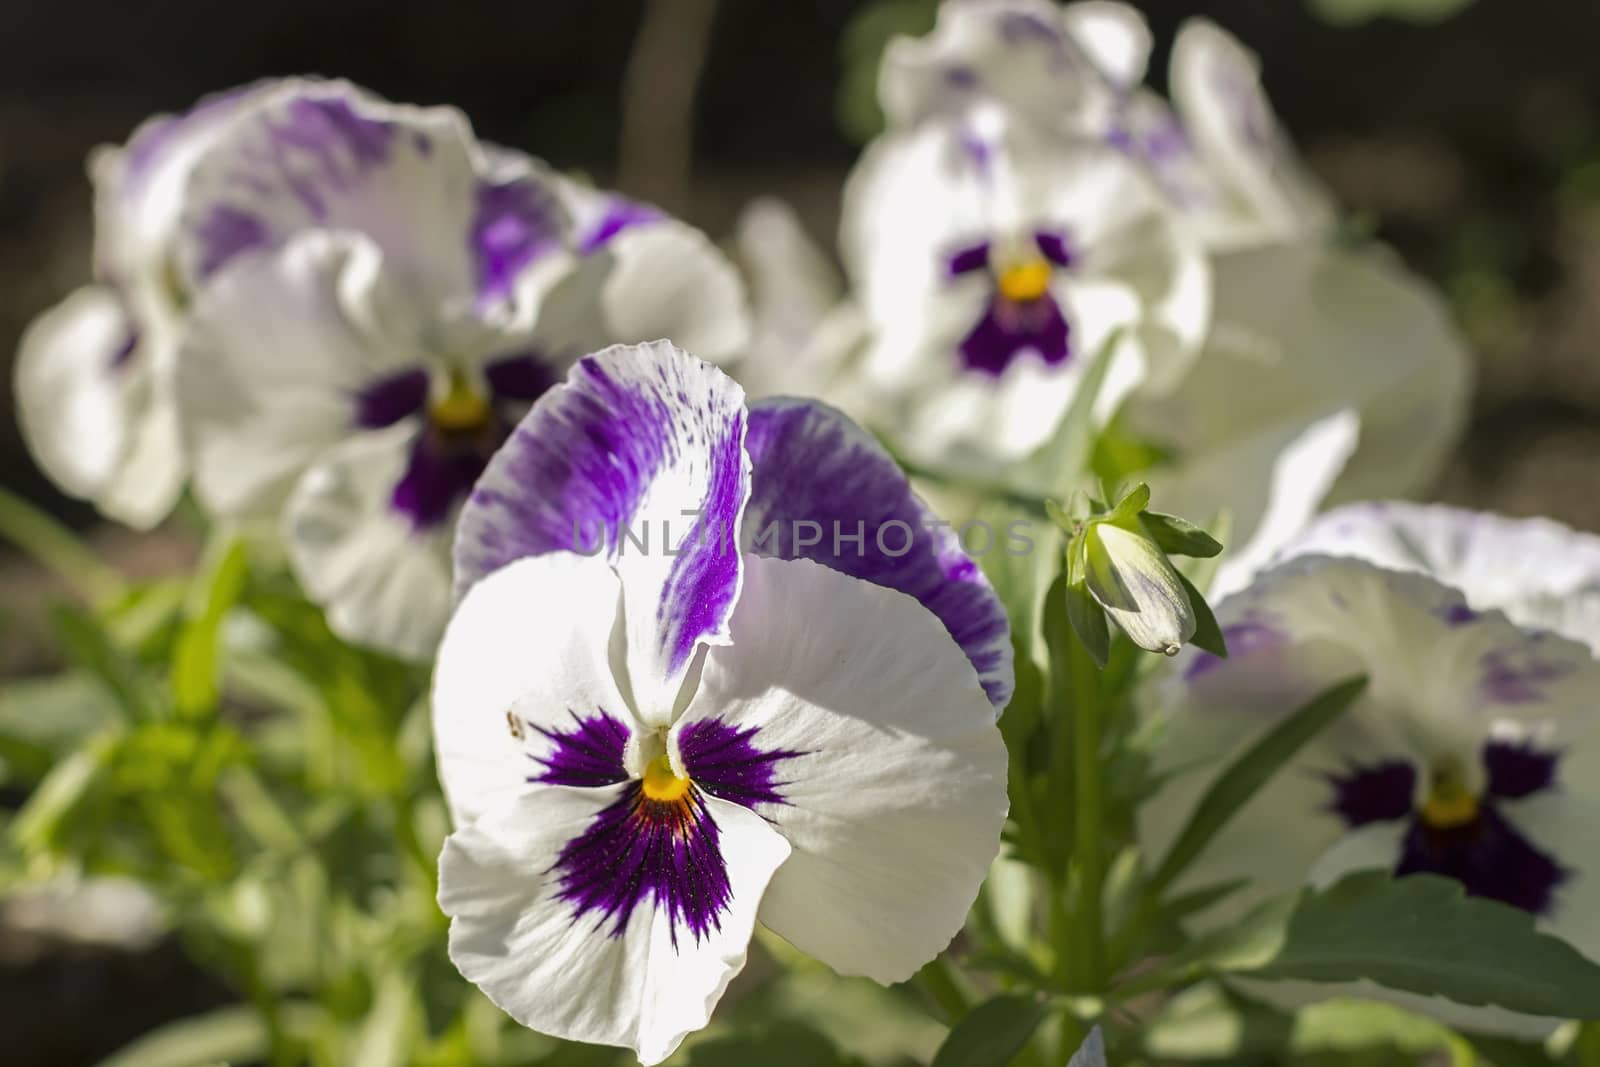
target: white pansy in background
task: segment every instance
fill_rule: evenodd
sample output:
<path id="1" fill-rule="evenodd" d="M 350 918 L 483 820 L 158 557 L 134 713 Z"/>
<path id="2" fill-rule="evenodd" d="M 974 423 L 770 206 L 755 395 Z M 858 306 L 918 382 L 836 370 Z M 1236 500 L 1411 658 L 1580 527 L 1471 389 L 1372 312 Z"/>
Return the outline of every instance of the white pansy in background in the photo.
<path id="1" fill-rule="evenodd" d="M 1178 773 L 1141 815 L 1142 839 L 1158 854 L 1172 839 L 1214 773 L 1273 723 L 1337 681 L 1365 674 L 1369 687 L 1353 708 L 1271 779 L 1183 876 L 1188 888 L 1242 879 L 1250 886 L 1219 911 L 1232 914 L 1259 897 L 1332 882 L 1355 870 L 1377 868 L 1396 874 L 1429 873 L 1457 880 L 1468 893 L 1525 910 L 1546 930 L 1600 960 L 1600 842 L 1592 830 L 1600 816 L 1600 668 L 1586 647 L 1550 632 L 1521 628 L 1496 611 L 1477 610 L 1465 596 L 1428 575 L 1385 570 L 1363 560 L 1308 554 L 1273 568 L 1215 608 L 1231 654 L 1225 661 L 1203 654 L 1178 661 L 1161 718 L 1165 733 L 1156 749 L 1158 769 Z M 1389 991 L 1381 996 L 1475 1029 L 1547 1033 L 1558 1023 Z M 1255 984 L 1251 989 L 1281 998 L 1331 997 L 1349 989 Z M 1227 917 L 1215 910 L 1192 924 L 1199 931 Z"/>
<path id="2" fill-rule="evenodd" d="M 200 502 L 221 517 L 277 519 L 296 575 L 342 637 L 400 655 L 426 657 L 435 647 L 451 601 L 449 548 L 456 512 L 486 461 L 527 407 L 597 340 L 641 340 L 675 331 L 728 351 L 744 336 L 743 297 L 731 266 L 687 227 L 631 205 L 578 217 L 567 183 L 528 157 L 478 144 L 459 111 L 392 105 L 344 83 L 327 83 L 280 96 L 210 149 L 191 182 L 181 263 L 204 286 L 181 357 L 180 394 Z M 665 244 L 644 239 L 645 259 L 629 261 L 619 251 L 634 232 L 664 234 Z"/>
<path id="3" fill-rule="evenodd" d="M 970 559 L 920 522 L 926 514 L 887 455 L 841 415 L 814 402 L 778 401 L 746 408 L 741 389 L 722 373 L 666 343 L 610 349 L 579 361 L 566 383 L 543 396 L 491 464 L 461 517 L 457 577 L 465 592 L 438 653 L 433 707 L 440 776 L 457 823 L 440 859 L 440 905 L 451 919 L 450 956 L 464 974 L 521 1023 L 560 1037 L 629 1047 L 653 1065 L 704 1024 L 743 961 L 757 920 L 839 971 L 890 983 L 906 980 L 955 936 L 997 851 L 1006 808 L 1006 756 L 994 721 L 1012 686 L 1005 613 Z M 902 552 L 898 527 L 884 552 L 876 533 L 896 521 L 913 533 Z M 818 542 L 800 534 L 807 520 L 824 528 Z"/>
<path id="4" fill-rule="evenodd" d="M 230 125 L 276 88 L 263 83 L 207 97 L 183 114 L 156 116 L 138 127 L 125 146 L 97 148 L 89 166 L 95 190 L 94 281 L 36 319 L 22 338 L 14 370 L 19 422 L 28 446 L 44 471 L 66 492 L 90 500 L 108 517 L 144 529 L 168 515 L 183 487 L 185 467 L 173 394 L 173 365 L 184 312 L 192 293 L 175 268 L 175 240 L 185 192 L 195 160 Z"/>
<path id="5" fill-rule="evenodd" d="M 867 149 L 846 187 L 840 242 L 854 292 L 872 331 L 860 377 L 892 412 L 886 429 L 905 452 L 923 463 L 989 477 L 1029 455 L 1050 437 L 1071 401 L 1084 369 L 1114 334 L 1118 339 L 1105 407 L 1139 384 L 1158 389 L 1175 383 L 1194 354 L 1209 322 L 1210 279 L 1203 255 L 1178 230 L 1159 190 L 1127 159 L 1102 143 L 1062 138 L 1024 123 L 995 107 L 983 106 L 952 116 L 927 120 L 911 131 L 887 133 Z"/>
<path id="6" fill-rule="evenodd" d="M 1103 1035 L 1099 1026 L 1094 1026 L 1090 1031 L 1079 1048 L 1068 1061 L 1066 1067 L 1106 1067 L 1107 1063 Z"/>
<path id="7" fill-rule="evenodd" d="M 1214 324 L 1203 350 L 1179 389 L 1165 397 L 1135 396 L 1126 412 L 1128 429 L 1173 451 L 1173 463 L 1146 475 L 1165 507 L 1199 518 L 1225 509 L 1232 518 L 1228 555 L 1213 593 L 1235 591 L 1328 501 L 1424 492 L 1446 460 L 1466 418 L 1471 382 L 1470 354 L 1439 297 L 1382 248 L 1352 249 L 1298 242 L 1216 256 Z"/>
<path id="8" fill-rule="evenodd" d="M 1388 569 L 1424 572 L 1463 592 L 1473 609 L 1502 611 L 1517 624 L 1548 629 L 1600 651 L 1600 537 L 1577 531 L 1547 518 L 1514 518 L 1440 505 L 1423 505 L 1396 501 L 1347 505 L 1321 516 L 1282 550 L 1285 557 L 1320 554 L 1361 558 Z"/>
<path id="9" fill-rule="evenodd" d="M 1037 124 L 1073 133 L 1097 134 L 1107 127 L 1125 95 L 1142 82 L 1152 41 L 1142 14 L 1126 4 L 1093 0 L 1061 6 L 1048 0 L 950 0 L 940 6 L 934 30 L 922 37 L 899 36 L 888 43 L 879 72 L 878 99 L 890 126 L 908 129 L 932 115 L 958 113 L 982 98 L 999 101 Z"/>

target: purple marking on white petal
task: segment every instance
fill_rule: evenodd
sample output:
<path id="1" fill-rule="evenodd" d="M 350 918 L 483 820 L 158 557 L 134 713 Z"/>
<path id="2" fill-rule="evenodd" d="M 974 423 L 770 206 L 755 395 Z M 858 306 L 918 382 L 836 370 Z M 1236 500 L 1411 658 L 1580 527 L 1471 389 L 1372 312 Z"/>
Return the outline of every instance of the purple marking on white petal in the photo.
<path id="1" fill-rule="evenodd" d="M 736 597 L 740 575 L 738 553 L 732 548 L 748 487 L 741 390 L 713 367 L 665 346 L 619 346 L 579 361 L 564 384 L 541 396 L 494 459 L 462 512 L 456 543 L 457 594 L 485 575 L 519 558 L 563 551 L 621 555 L 624 536 L 639 517 L 659 533 L 665 521 L 680 535 L 656 608 L 662 656 L 670 670 L 681 667 L 700 641 L 723 629 Z M 671 514 L 638 515 L 655 485 L 662 479 L 695 496 L 675 503 Z M 700 510 L 699 521 L 684 517 L 679 508 Z"/>
<path id="2" fill-rule="evenodd" d="M 1041 230 L 1034 233 L 1034 243 L 1045 259 L 1059 267 L 1070 268 L 1075 262 L 1075 256 L 1065 234 L 1058 230 Z"/>
<path id="3" fill-rule="evenodd" d="M 172 155 L 172 150 L 186 137 L 194 135 L 214 122 L 226 117 L 229 112 L 247 98 L 271 84 L 264 82 L 223 91 L 206 97 L 185 112 L 156 119 L 142 126 L 127 143 L 124 158 L 122 196 L 137 196 L 148 177 Z"/>
<path id="4" fill-rule="evenodd" d="M 1571 674 L 1571 665 L 1562 662 L 1544 659 L 1535 653 L 1522 653 L 1518 650 L 1493 650 L 1483 655 L 1479 662 L 1481 672 L 1479 688 L 1486 699 L 1501 704 L 1520 705 L 1538 702 L 1545 698 L 1545 686 Z"/>
<path id="5" fill-rule="evenodd" d="M 1238 659 L 1258 652 L 1283 647 L 1288 641 L 1288 637 L 1281 629 L 1256 619 L 1245 619 L 1222 628 L 1222 632 L 1230 659 Z M 1190 681 L 1203 676 L 1224 663 L 1223 659 L 1209 653 L 1200 653 L 1184 672 L 1185 679 Z"/>
<path id="6" fill-rule="evenodd" d="M 535 401 L 558 382 L 559 378 L 554 369 L 539 353 L 530 352 L 498 358 L 484 366 L 484 374 L 491 393 L 495 399 L 526 403 Z"/>
<path id="7" fill-rule="evenodd" d="M 354 425 L 366 429 L 376 429 L 390 426 L 404 418 L 421 412 L 429 397 L 430 375 L 425 369 L 411 368 L 372 382 L 362 388 L 354 397 Z"/>
<path id="8" fill-rule="evenodd" d="M 808 559 L 843 573 L 914 597 L 937 616 L 973 665 L 992 704 L 1002 709 L 1009 700 L 1014 680 L 1009 629 L 1005 612 L 994 592 L 948 526 L 934 527 L 935 517 L 914 494 L 905 475 L 878 443 L 842 414 L 818 402 L 770 400 L 752 406 L 746 448 L 752 460 L 751 495 L 744 526 L 747 549 L 782 559 Z M 817 523 L 822 540 L 809 546 L 811 527 L 795 523 Z"/>
<path id="9" fill-rule="evenodd" d="M 622 721 L 602 709 L 581 718 L 576 712 L 570 712 L 575 726 L 566 730 L 551 730 L 535 726 L 535 730 L 551 742 L 552 746 L 546 755 L 535 757 L 543 769 L 529 778 L 530 782 L 554 785 L 593 788 L 616 784 L 628 780 L 624 762 L 629 730 Z"/>
<path id="10" fill-rule="evenodd" d="M 979 83 L 979 76 L 971 67 L 957 64 L 946 67 L 942 73 L 942 79 L 948 87 L 961 91 L 968 91 L 976 88 Z"/>
<path id="11" fill-rule="evenodd" d="M 1488 780 L 1487 793 L 1505 799 L 1520 799 L 1553 788 L 1556 782 L 1560 753 L 1539 748 L 1530 741 L 1492 740 L 1483 749 L 1483 761 Z"/>
<path id="12" fill-rule="evenodd" d="M 583 255 L 589 255 L 601 249 L 621 233 L 633 227 L 660 221 L 666 217 L 660 210 L 652 206 L 617 196 L 610 196 L 601 217 L 593 227 L 578 243 L 578 252 Z"/>
<path id="13" fill-rule="evenodd" d="M 519 272 L 560 246 L 561 216 L 556 194 L 543 183 L 529 175 L 508 182 L 479 184 L 476 193 L 476 210 L 469 239 L 476 266 L 479 304 L 503 297 L 510 292 Z"/>
<path id="14" fill-rule="evenodd" d="M 981 135 L 972 131 L 965 131 L 958 137 L 958 142 L 964 154 L 982 176 L 987 177 L 993 161 L 994 146 Z"/>
<path id="15" fill-rule="evenodd" d="M 960 248 L 950 254 L 946 260 L 946 276 L 952 278 L 988 268 L 990 248 L 989 241 L 980 241 Z"/>
<path id="16" fill-rule="evenodd" d="M 1413 819 L 1394 872 L 1397 877 L 1413 874 L 1432 874 L 1460 881 L 1468 895 L 1497 901 L 1536 915 L 1547 915 L 1555 903 L 1555 892 L 1570 876 L 1571 872 L 1527 838 L 1491 800 L 1481 803 L 1476 819 L 1462 825 L 1442 828 L 1429 825 L 1420 817 Z"/>
<path id="17" fill-rule="evenodd" d="M 498 428 L 490 427 L 482 432 L 465 437 L 430 428 L 420 433 L 413 444 L 407 468 L 391 493 L 391 507 L 406 518 L 414 531 L 419 533 L 437 528 L 450 518 L 459 502 L 464 499 L 485 468 L 489 455 L 500 435 Z"/>
<path id="18" fill-rule="evenodd" d="M 702 719 L 683 724 L 677 735 L 677 744 L 684 771 L 696 786 L 713 796 L 755 810 L 758 805 L 780 805 L 786 803 L 781 789 L 787 783 L 778 776 L 778 763 L 807 754 L 785 749 L 765 749 L 756 743 L 758 727 L 734 727 L 719 719 Z"/>
<path id="19" fill-rule="evenodd" d="M 1416 784 L 1416 769 L 1409 763 L 1398 759 L 1367 765 L 1352 764 L 1344 773 L 1331 773 L 1325 776 L 1335 792 L 1329 809 L 1341 818 L 1349 828 L 1357 828 L 1377 821 L 1391 821 L 1409 817 L 1413 813 Z"/>
<path id="20" fill-rule="evenodd" d="M 1440 619 L 1452 628 L 1467 625 L 1476 621 L 1481 617 L 1479 613 L 1463 602 L 1456 602 L 1441 607 L 1437 613 Z"/>
<path id="21" fill-rule="evenodd" d="M 112 353 L 109 362 L 109 366 L 112 371 L 119 371 L 128 366 L 133 359 L 140 340 L 140 332 L 131 324 L 127 329 L 124 339 Z"/>
<path id="22" fill-rule="evenodd" d="M 959 354 L 965 368 L 993 377 L 1001 377 L 1017 358 L 1032 352 L 1048 366 L 1060 365 L 1071 357 L 1070 328 L 1054 297 L 1047 293 L 1036 299 L 1021 302 L 1007 300 L 996 292 L 992 297 L 978 321 L 960 343 Z"/>
<path id="23" fill-rule="evenodd" d="M 267 246 L 270 241 L 270 233 L 259 217 L 225 204 L 219 204 L 211 207 L 194 228 L 199 249 L 198 271 L 201 279 L 208 278 L 225 264 L 242 253 Z"/>

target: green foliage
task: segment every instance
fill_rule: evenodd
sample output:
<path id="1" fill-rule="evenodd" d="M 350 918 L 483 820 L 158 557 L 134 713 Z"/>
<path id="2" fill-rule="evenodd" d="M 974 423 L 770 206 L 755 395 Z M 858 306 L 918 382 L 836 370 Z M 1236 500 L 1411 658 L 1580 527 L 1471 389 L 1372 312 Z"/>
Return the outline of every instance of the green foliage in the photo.
<path id="1" fill-rule="evenodd" d="M 991 1067 L 1009 1062 L 1029 1041 L 1048 1014 L 1047 1006 L 1036 999 L 1017 995 L 1007 995 L 994 998 L 977 1007 L 954 1027 L 933 1061 L 932 1067 Z"/>

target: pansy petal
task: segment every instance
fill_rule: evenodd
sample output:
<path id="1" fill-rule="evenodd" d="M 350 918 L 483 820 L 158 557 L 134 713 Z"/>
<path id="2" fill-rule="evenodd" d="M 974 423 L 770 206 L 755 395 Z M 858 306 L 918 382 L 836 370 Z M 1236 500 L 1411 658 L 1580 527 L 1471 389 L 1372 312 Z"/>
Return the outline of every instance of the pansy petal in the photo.
<path id="1" fill-rule="evenodd" d="M 736 546 L 749 487 L 749 460 L 743 448 L 746 424 L 742 389 L 725 375 L 665 341 L 635 346 L 615 346 L 579 361 L 566 383 L 543 395 L 491 462 L 463 511 L 456 546 L 456 583 L 459 591 L 512 559 L 558 551 L 604 551 L 622 578 L 627 606 L 627 663 L 636 710 L 649 723 L 669 721 L 678 687 L 698 646 L 727 642 L 727 621 L 738 595 L 741 570 Z"/>
<path id="2" fill-rule="evenodd" d="M 562 851 L 595 827 L 608 807 L 626 802 L 626 786 L 589 789 L 557 787 L 535 789 L 486 815 L 448 838 L 440 862 L 440 906 L 451 919 L 449 950 L 452 962 L 499 1006 L 523 1025 L 565 1039 L 633 1048 L 643 1064 L 658 1064 L 672 1053 L 687 1034 L 704 1026 L 731 979 L 743 968 L 763 890 L 790 851 L 783 838 L 750 809 L 706 797 L 704 818 L 713 824 L 727 900 L 713 927 L 696 937 L 673 923 L 666 908 L 636 887 L 626 918 L 580 908 L 563 889 Z"/>
<path id="3" fill-rule="evenodd" d="M 1553 908 L 1540 924 L 1548 932 L 1562 938 L 1592 960 L 1600 961 L 1600 847 L 1596 843 L 1594 829 L 1600 822 L 1600 791 L 1593 776 L 1595 759 L 1591 756 L 1589 768 L 1566 767 L 1562 788 L 1504 805 L 1507 818 L 1538 848 L 1559 863 L 1567 876 L 1557 890 Z M 1598 737 L 1592 734 L 1584 739 L 1591 754 Z"/>
<path id="4" fill-rule="evenodd" d="M 777 399 L 752 406 L 746 446 L 752 460 L 752 493 L 745 517 L 745 542 L 758 552 L 784 559 L 807 558 L 845 574 L 911 595 L 935 614 L 967 655 L 997 711 L 1008 703 L 1013 685 L 1011 636 L 1002 604 L 947 522 L 942 524 L 912 490 L 907 478 L 878 442 L 841 413 L 816 401 Z"/>
<path id="5" fill-rule="evenodd" d="M 292 91 L 276 93 L 229 126 L 190 174 L 178 258 L 190 285 L 209 279 L 242 253 L 271 248 L 308 229 L 355 230 L 369 235 L 421 290 L 437 298 L 469 300 L 477 290 L 477 273 L 470 239 L 477 200 L 470 129 L 464 117 L 452 108 L 419 108 L 389 104 L 344 82 L 302 83 Z"/>
<path id="6" fill-rule="evenodd" d="M 663 217 L 622 230 L 587 257 L 547 295 L 536 329 L 539 344 L 553 351 L 587 354 L 613 343 L 638 343 L 667 338 L 704 359 L 719 362 L 734 356 L 747 343 L 751 327 L 744 285 L 730 261 L 703 233 L 677 220 Z"/>
<path id="7" fill-rule="evenodd" d="M 902 982 L 945 947 L 960 928 L 997 851 L 1006 809 L 1006 754 L 977 674 L 937 618 L 910 597 L 806 561 L 751 557 L 746 557 L 746 584 L 733 620 L 733 643 L 708 650 L 698 691 L 672 733 L 678 763 L 709 791 L 722 784 L 747 800 L 790 841 L 794 852 L 774 878 L 760 912 L 763 923 L 843 974 L 862 974 L 884 983 Z M 695 742 L 699 729 L 733 734 L 745 761 L 723 758 L 721 770 L 697 770 Z"/>
<path id="8" fill-rule="evenodd" d="M 1315 553 L 1361 558 L 1390 569 L 1423 572 L 1463 592 L 1474 608 L 1503 610 L 1514 622 L 1552 630 L 1600 650 L 1600 539 L 1543 518 L 1513 518 L 1439 505 L 1424 505 L 1397 501 L 1343 506 L 1321 517 L 1284 549 L 1287 556 Z"/>
<path id="9" fill-rule="evenodd" d="M 420 530 L 393 506 L 394 487 L 405 473 L 416 426 L 401 426 L 355 437 L 329 450 L 302 476 L 285 504 L 283 527 L 288 556 L 297 577 L 310 598 L 325 608 L 329 627 L 343 639 L 413 660 L 428 658 L 437 646 L 451 607 L 450 544 L 448 525 Z"/>
<path id="10" fill-rule="evenodd" d="M 1143 15 L 1131 5 L 1113 0 L 1080 0 L 1065 6 L 1061 14 L 1067 31 L 1106 80 L 1120 92 L 1135 90 L 1144 79 L 1152 44 L 1151 31 Z"/>
<path id="11" fill-rule="evenodd" d="M 452 615 L 439 650 L 433 679 L 432 702 L 439 774 L 458 826 L 525 790 L 529 782 L 554 776 L 551 784 L 600 785 L 621 781 L 629 772 L 629 741 L 639 730 L 615 681 L 609 657 L 618 624 L 621 589 L 615 574 L 602 558 L 557 553 L 516 561 L 474 585 Z M 585 778 L 572 772 L 580 763 L 591 772 Z M 559 766 L 573 773 L 554 773 Z"/>
<path id="12" fill-rule="evenodd" d="M 131 407 L 123 372 L 139 341 L 134 326 L 114 292 L 103 287 L 79 289 L 35 320 L 24 334 L 17 354 L 14 383 L 20 427 L 32 453 L 42 469 L 64 490 L 76 496 L 93 498 L 104 492 L 117 476 L 137 414 Z"/>
<path id="13" fill-rule="evenodd" d="M 1216 178 L 1259 219 L 1261 237 L 1289 239 L 1328 228 L 1335 217 L 1331 199 L 1300 162 L 1273 112 L 1260 83 L 1259 60 L 1230 35 L 1208 19 L 1195 16 L 1181 27 L 1173 45 L 1170 79 L 1173 98 L 1199 151 Z"/>
<path id="14" fill-rule="evenodd" d="M 408 302 L 377 247 L 355 233 L 306 233 L 272 255 L 249 258 L 207 287 L 195 305 L 179 359 L 178 392 L 195 468 L 195 489 L 205 506 L 226 514 L 272 512 L 298 476 L 323 450 L 346 436 L 357 424 L 363 393 L 375 383 L 425 364 L 418 309 Z"/>

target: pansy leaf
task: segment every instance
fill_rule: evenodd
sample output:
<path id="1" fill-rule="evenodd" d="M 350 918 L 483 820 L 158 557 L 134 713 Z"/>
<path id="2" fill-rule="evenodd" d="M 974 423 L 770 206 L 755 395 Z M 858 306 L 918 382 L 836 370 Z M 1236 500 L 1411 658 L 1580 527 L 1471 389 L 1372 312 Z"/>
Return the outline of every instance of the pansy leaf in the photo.
<path id="1" fill-rule="evenodd" d="M 1118 500 L 1109 517 L 1114 521 L 1126 522 L 1135 518 L 1145 511 L 1150 501 L 1151 492 L 1147 483 L 1139 482 L 1126 491 Z"/>
<path id="2" fill-rule="evenodd" d="M 1220 658 L 1227 658 L 1228 654 L 1225 637 L 1205 597 L 1187 576 L 1180 571 L 1175 571 L 1188 596 L 1196 622 L 1195 631 L 1189 642 L 1195 646 Z"/>
<path id="3" fill-rule="evenodd" d="M 1211 784 L 1151 879 L 1151 891 L 1158 893 L 1168 886 L 1196 859 L 1237 813 L 1294 755 L 1344 713 L 1366 687 L 1366 678 L 1356 678 L 1335 685 L 1313 699 L 1259 739 L 1239 757 Z"/>
<path id="4" fill-rule="evenodd" d="M 1009 994 L 992 998 L 974 1009 L 954 1027 L 934 1058 L 931 1067 L 991 1067 L 1009 1062 L 1028 1042 L 1048 1013 L 1047 1006 L 1042 1001 L 1019 995 Z"/>
<path id="5" fill-rule="evenodd" d="M 1367 980 L 1392 989 L 1442 997 L 1466 1005 L 1495 1005 L 1513 1011 L 1556 1018 L 1584 1017 L 1600 1002 L 1600 964 L 1587 959 L 1565 942 L 1537 930 L 1532 915 L 1499 902 L 1468 896 L 1458 881 L 1431 875 L 1412 875 L 1397 879 L 1384 871 L 1362 871 L 1322 890 L 1307 889 L 1263 904 L 1237 923 L 1195 941 L 1123 991 L 1168 987 L 1213 971 L 1273 980 L 1340 983 Z"/>
<path id="6" fill-rule="evenodd" d="M 1205 530 L 1179 517 L 1157 512 L 1143 511 L 1140 517 L 1149 536 L 1168 554 L 1204 558 L 1216 557 L 1223 549 L 1223 544 Z"/>

